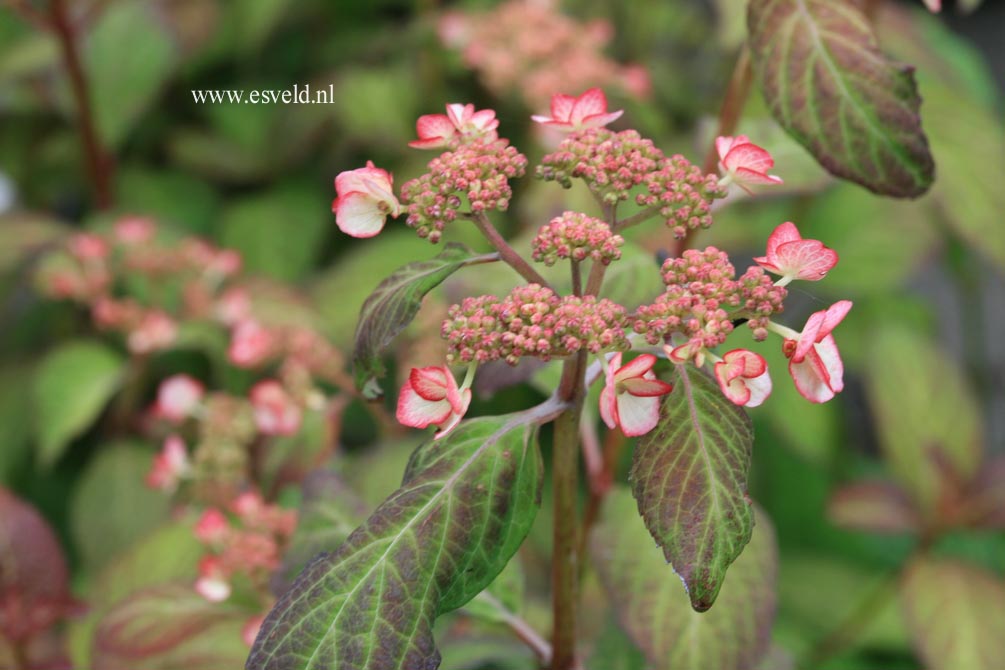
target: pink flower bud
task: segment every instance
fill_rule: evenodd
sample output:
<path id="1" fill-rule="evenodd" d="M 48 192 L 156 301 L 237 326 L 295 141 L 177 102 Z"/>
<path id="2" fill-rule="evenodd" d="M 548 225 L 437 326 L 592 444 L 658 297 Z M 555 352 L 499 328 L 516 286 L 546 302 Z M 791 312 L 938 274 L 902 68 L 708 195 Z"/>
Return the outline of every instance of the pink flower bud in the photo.
<path id="1" fill-rule="evenodd" d="M 86 233 L 81 233 L 72 236 L 69 241 L 69 248 L 72 255 L 82 261 L 92 261 L 104 259 L 108 254 L 108 246 L 104 239 L 97 235 Z"/>
<path id="2" fill-rule="evenodd" d="M 194 532 L 195 536 L 200 542 L 210 545 L 217 545 L 224 541 L 227 536 L 229 529 L 229 523 L 225 515 L 219 510 L 215 508 L 209 508 L 203 512 L 195 526 Z"/>
<path id="3" fill-rule="evenodd" d="M 175 423 L 180 423 L 193 413 L 200 403 L 204 395 L 205 390 L 202 384 L 188 375 L 180 374 L 168 378 L 162 382 L 158 389 L 157 399 L 154 409 L 156 415 Z"/>
<path id="4" fill-rule="evenodd" d="M 175 340 L 177 336 L 177 324 L 166 314 L 158 310 L 153 310 L 146 313 L 142 318 L 139 324 L 128 336 L 128 347 L 134 354 L 145 354 L 168 348 Z"/>
<path id="5" fill-rule="evenodd" d="M 234 365 L 244 368 L 256 367 L 264 362 L 273 354 L 276 343 L 274 335 L 267 329 L 257 322 L 251 319 L 245 319 L 238 322 L 231 335 L 231 340 L 228 350 L 228 358 Z"/>
<path id="6" fill-rule="evenodd" d="M 535 122 L 567 132 L 573 132 L 603 127 L 617 119 L 623 114 L 623 110 L 607 113 L 607 98 L 600 88 L 591 88 L 578 97 L 562 94 L 555 94 L 551 100 L 551 116 L 533 115 L 532 118 Z"/>
<path id="7" fill-rule="evenodd" d="M 266 435 L 291 435 L 296 433 L 300 428 L 302 417 L 302 410 L 281 384 L 274 380 L 265 380 L 256 384 L 250 391 L 250 399 L 253 406 L 256 424 L 260 432 Z"/>
<path id="8" fill-rule="evenodd" d="M 219 557 L 209 555 L 202 558 L 199 563 L 199 577 L 195 584 L 195 589 L 197 593 L 209 602 L 221 602 L 227 600 L 231 594 L 231 587 Z"/>
<path id="9" fill-rule="evenodd" d="M 340 173 L 335 180 L 335 187 L 337 195 L 332 204 L 332 210 L 335 214 L 338 227 L 348 235 L 361 238 L 373 237 L 381 231 L 388 215 L 396 217 L 400 214 L 400 205 L 393 192 L 393 178 L 387 171 L 375 167 L 372 161 L 368 161 L 366 167 Z"/>
<path id="10" fill-rule="evenodd" d="M 620 426 L 625 435 L 630 437 L 643 435 L 651 431 L 659 421 L 659 397 L 672 391 L 672 385 L 657 379 L 652 369 L 656 362 L 656 357 L 650 354 L 642 354 L 622 367 L 622 352 L 617 352 L 609 359 L 605 372 L 605 384 L 600 396 L 600 412 L 603 420 L 610 429 Z"/>
<path id="11" fill-rule="evenodd" d="M 121 219 L 115 223 L 114 230 L 115 239 L 122 244 L 131 245 L 143 243 L 152 239 L 156 233 L 156 225 L 154 221 L 148 218 L 129 216 Z"/>
<path id="12" fill-rule="evenodd" d="M 766 174 L 774 165 L 774 160 L 766 150 L 750 142 L 748 137 L 741 135 L 736 137 L 721 136 L 716 139 L 716 146 L 720 159 L 720 167 L 726 174 L 725 179 L 729 182 L 734 182 L 749 193 L 753 193 L 749 187 L 753 184 L 779 184 L 783 183 L 781 178 Z"/>
<path id="13" fill-rule="evenodd" d="M 191 466 L 184 441 L 178 435 L 170 435 L 164 442 L 161 450 L 154 458 L 151 469 L 146 476 L 146 483 L 148 487 L 170 493 L 174 492 L 183 478 L 188 476 L 191 470 Z"/>

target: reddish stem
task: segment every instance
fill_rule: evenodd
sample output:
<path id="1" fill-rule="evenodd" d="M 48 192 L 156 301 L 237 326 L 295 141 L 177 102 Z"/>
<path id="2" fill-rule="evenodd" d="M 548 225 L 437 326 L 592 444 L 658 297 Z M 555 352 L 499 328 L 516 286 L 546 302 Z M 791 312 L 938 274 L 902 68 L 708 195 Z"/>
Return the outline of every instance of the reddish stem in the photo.
<path id="1" fill-rule="evenodd" d="M 101 145 L 94 122 L 87 79 L 79 57 L 76 30 L 66 8 L 65 0 L 52 0 L 50 6 L 49 23 L 59 42 L 63 58 L 63 62 L 69 78 L 77 110 L 77 119 L 97 208 L 103 210 L 110 208 L 113 204 L 112 185 L 113 164 L 110 156 Z"/>

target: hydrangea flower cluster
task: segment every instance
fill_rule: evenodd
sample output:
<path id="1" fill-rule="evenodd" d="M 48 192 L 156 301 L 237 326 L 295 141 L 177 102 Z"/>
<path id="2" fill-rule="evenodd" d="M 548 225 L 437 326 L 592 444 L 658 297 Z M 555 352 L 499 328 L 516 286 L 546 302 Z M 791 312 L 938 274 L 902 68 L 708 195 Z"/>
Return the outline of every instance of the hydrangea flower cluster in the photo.
<path id="1" fill-rule="evenodd" d="M 523 176 L 528 160 L 504 139 L 490 141 L 477 141 L 459 146 L 456 150 L 446 152 L 429 162 L 427 173 L 404 184 L 402 188 L 402 199 L 407 205 L 407 224 L 416 230 L 417 234 L 433 243 L 438 243 L 446 224 L 455 220 L 465 211 L 482 212 L 494 210 L 505 211 L 508 207 L 512 192 L 507 180 Z"/>
<path id="2" fill-rule="evenodd" d="M 557 296 L 553 290 L 533 284 L 516 288 L 503 299 L 488 295 L 466 299 L 460 304 L 452 306 L 440 332 L 448 344 L 447 362 L 481 363 L 501 359 L 514 365 L 524 356 L 532 356 L 547 361 L 556 356 L 567 356 L 582 349 L 595 353 L 608 349 L 625 349 L 629 347 L 624 328 L 625 309 L 609 300 L 592 296 Z"/>
<path id="3" fill-rule="evenodd" d="M 565 212 L 541 227 L 531 242 L 533 260 L 549 265 L 570 261 L 572 295 L 560 295 L 494 230 L 486 211 L 507 209 L 511 193 L 509 179 L 523 175 L 527 160 L 503 139 L 496 139 L 498 123 L 492 110 L 475 111 L 471 105 L 448 105 L 448 114 L 421 117 L 413 147 L 451 149 L 429 163 L 428 173 L 403 185 L 402 200 L 408 208 L 408 224 L 433 242 L 439 241 L 446 222 L 471 217 L 498 252 L 497 256 L 528 280 L 503 297 L 488 295 L 469 297 L 450 307 L 439 332 L 447 344 L 446 365 L 412 368 L 398 398 L 397 417 L 402 424 L 418 428 L 436 425 L 441 438 L 461 421 L 471 402 L 471 385 L 478 365 L 499 360 L 515 366 L 526 356 L 545 362 L 583 352 L 599 356 L 604 372 L 599 415 L 610 428 L 620 427 L 627 436 L 644 435 L 659 422 L 660 397 L 673 389 L 657 377 L 655 348 L 675 365 L 709 366 L 725 397 L 736 404 L 755 408 L 771 394 L 772 382 L 763 356 L 743 348 L 716 353 L 740 324 L 747 323 L 755 342 L 780 333 L 796 388 L 810 401 L 823 402 L 842 389 L 840 358 L 831 333 L 852 305 L 845 300 L 811 317 L 801 334 L 773 321 L 783 310 L 789 282 L 822 279 L 837 262 L 837 254 L 817 240 L 804 240 L 793 223 L 785 222 L 770 235 L 765 255 L 739 277 L 727 253 L 713 247 L 687 251 L 665 261 L 660 271 L 666 291 L 631 314 L 622 306 L 601 295 L 605 267 L 621 256 L 619 229 L 652 218 L 662 218 L 677 239 L 686 240 L 692 231 L 711 225 L 711 202 L 726 195 L 730 185 L 779 184 L 782 180 L 766 172 L 774 165 L 769 153 L 743 136 L 717 138 L 721 174 L 705 174 L 681 155 L 668 156 L 633 129 L 614 133 L 603 126 L 620 117 L 621 111 L 609 112 L 603 91 L 591 89 L 578 96 L 559 94 L 552 97 L 551 116 L 534 116 L 532 120 L 567 133 L 557 150 L 545 156 L 536 170 L 537 177 L 569 187 L 581 179 L 601 202 L 605 221 L 580 212 Z M 643 210 L 619 221 L 616 204 L 631 200 Z M 459 385 L 448 365 L 467 364 L 464 381 Z M 635 346 L 649 350 L 625 363 L 622 354 Z M 590 264 L 585 290 L 580 264 Z"/>
<path id="4" fill-rule="evenodd" d="M 570 259 L 580 263 L 588 259 L 606 265 L 621 257 L 621 249 L 625 239 L 613 233 L 607 223 L 582 213 L 568 211 L 553 219 L 539 230 L 532 242 L 532 259 L 552 267 L 559 259 Z"/>

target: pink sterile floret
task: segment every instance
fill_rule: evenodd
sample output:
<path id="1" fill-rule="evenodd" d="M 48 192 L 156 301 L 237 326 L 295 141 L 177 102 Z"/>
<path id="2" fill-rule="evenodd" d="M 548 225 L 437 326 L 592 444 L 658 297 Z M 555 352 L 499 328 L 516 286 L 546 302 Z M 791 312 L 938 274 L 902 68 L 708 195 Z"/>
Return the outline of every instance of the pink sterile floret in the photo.
<path id="1" fill-rule="evenodd" d="M 177 325 L 167 314 L 159 310 L 149 310 L 142 318 L 134 329 L 129 333 L 127 341 L 130 351 L 136 354 L 145 354 L 169 347 L 175 340 L 177 336 Z"/>
<path id="2" fill-rule="evenodd" d="M 741 135 L 736 137 L 723 136 L 716 138 L 716 146 L 720 161 L 720 167 L 726 174 L 727 179 L 737 184 L 747 192 L 752 193 L 749 185 L 758 184 L 783 184 L 782 178 L 766 174 L 774 165 L 774 161 L 769 152 L 757 145 L 752 143 L 747 136 Z"/>
<path id="3" fill-rule="evenodd" d="M 843 389 L 843 365 L 838 348 L 831 332 L 844 318 L 852 306 L 852 301 L 842 300 L 832 305 L 826 310 L 816 312 L 810 316 L 797 340 L 785 339 L 783 350 L 789 359 L 789 371 L 800 394 L 810 401 L 818 403 L 826 402 Z"/>
<path id="4" fill-rule="evenodd" d="M 408 143 L 410 147 L 423 149 L 446 148 L 454 148 L 460 144 L 478 139 L 490 142 L 495 141 L 498 136 L 496 130 L 499 124 L 494 111 L 489 109 L 476 111 L 473 104 L 453 104 L 446 105 L 447 115 L 435 114 L 420 116 L 416 124 L 416 129 L 419 139 Z"/>
<path id="5" fill-rule="evenodd" d="M 646 434 L 656 426 L 659 420 L 660 397 L 672 391 L 672 385 L 657 379 L 652 369 L 658 359 L 650 354 L 640 355 L 622 367 L 622 353 L 617 351 L 609 360 L 605 372 L 605 386 L 601 392 L 599 404 L 601 416 L 607 426 L 612 429 L 619 425 L 626 436 L 638 436 Z"/>
<path id="6" fill-rule="evenodd" d="M 761 404 L 771 394 L 772 384 L 764 358 L 753 352 L 741 348 L 726 353 L 721 360 L 715 363 L 714 368 L 715 376 L 724 394 L 731 402 L 742 406 L 755 407 Z"/>
<path id="7" fill-rule="evenodd" d="M 768 238 L 766 256 L 753 258 L 755 262 L 768 271 L 783 276 L 786 280 L 798 279 L 812 281 L 822 280 L 838 261 L 838 254 L 818 240 L 803 239 L 795 225 L 790 222 L 785 222 L 777 227 Z"/>
<path id="8" fill-rule="evenodd" d="M 335 187 L 337 195 L 332 204 L 332 210 L 335 214 L 338 227 L 345 233 L 354 237 L 366 238 L 375 236 L 382 230 L 388 215 L 396 217 L 400 212 L 400 205 L 393 192 L 393 178 L 387 171 L 375 167 L 372 161 L 368 161 L 366 167 L 340 173 L 335 180 Z"/>
<path id="9" fill-rule="evenodd" d="M 412 369 L 408 379 L 400 391 L 396 414 L 397 419 L 404 425 L 416 428 L 425 428 L 431 425 L 437 425 L 440 429 L 436 437 L 444 436 L 457 425 L 466 412 L 471 400 L 471 389 L 459 389 L 451 372 L 445 365 Z"/>
<path id="10" fill-rule="evenodd" d="M 278 342 L 276 335 L 258 322 L 252 319 L 245 319 L 237 323 L 231 334 L 231 340 L 228 350 L 228 358 L 230 362 L 239 367 L 246 368 L 256 367 L 276 353 Z"/>
<path id="11" fill-rule="evenodd" d="M 277 380 L 265 380 L 259 382 L 252 387 L 249 396 L 253 408 L 256 425 L 261 433 L 267 435 L 293 435 L 299 430 L 302 419 L 302 411 L 300 406 L 296 401 Z"/>
<path id="12" fill-rule="evenodd" d="M 532 116 L 533 120 L 546 126 L 558 129 L 564 132 L 575 132 L 593 128 L 603 127 L 617 119 L 623 114 L 622 110 L 607 112 L 607 97 L 600 88 L 590 88 L 578 97 L 562 94 L 556 94 L 552 96 L 550 106 L 551 116 L 536 115 Z"/>
<path id="13" fill-rule="evenodd" d="M 191 473 L 191 465 L 184 441 L 178 435 L 170 435 L 164 442 L 161 450 L 154 458 L 152 466 L 146 477 L 147 486 L 170 493 L 176 490 L 181 480 Z"/>
<path id="14" fill-rule="evenodd" d="M 190 416 L 199 405 L 205 393 L 205 389 L 201 383 L 188 375 L 178 374 L 164 380 L 158 388 L 157 399 L 154 409 L 155 415 L 175 423 L 180 423 Z"/>

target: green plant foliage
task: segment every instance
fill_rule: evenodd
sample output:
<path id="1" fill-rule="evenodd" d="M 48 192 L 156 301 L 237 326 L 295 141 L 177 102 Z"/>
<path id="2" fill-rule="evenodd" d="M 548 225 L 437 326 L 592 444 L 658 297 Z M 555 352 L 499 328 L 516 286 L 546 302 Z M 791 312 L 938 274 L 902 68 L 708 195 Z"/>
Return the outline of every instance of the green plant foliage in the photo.
<path id="1" fill-rule="evenodd" d="M 424 296 L 453 273 L 466 265 L 491 260 L 494 256 L 477 255 L 463 245 L 456 243 L 448 243 L 440 254 L 428 261 L 415 262 L 398 269 L 378 285 L 363 304 L 355 334 L 355 342 L 353 352 L 353 369 L 356 386 L 368 397 L 376 397 L 383 393 L 375 380 L 385 374 L 382 356 L 393 340 L 412 320 L 418 312 Z"/>
<path id="2" fill-rule="evenodd" d="M 145 485 L 144 479 L 151 466 L 153 454 L 141 445 L 129 443 L 121 443 L 104 446 L 83 474 L 72 497 L 71 520 L 74 539 L 86 564 L 93 567 L 102 565 L 145 535 L 151 529 L 167 519 L 170 499 L 161 492 L 151 489 Z"/>
<path id="3" fill-rule="evenodd" d="M 715 608 L 703 614 L 691 609 L 686 590 L 651 541 L 642 523 L 634 518 L 632 500 L 627 490 L 616 490 L 606 502 L 605 517 L 593 537 L 593 549 L 600 573 L 622 625 L 629 635 L 646 654 L 654 669 L 723 670 L 747 670 L 755 667 L 767 650 L 775 606 L 775 582 L 777 559 L 773 529 L 765 514 L 760 513 L 749 543 L 733 564 L 722 586 Z"/>
<path id="4" fill-rule="evenodd" d="M 135 594 L 117 605 L 103 618 L 95 633 L 94 667 L 104 670 L 128 670 L 182 668 L 189 670 L 216 670 L 240 667 L 248 650 L 241 638 L 241 630 L 249 615 L 232 606 L 210 603 L 194 592 L 189 585 L 169 585 L 147 589 Z"/>
<path id="5" fill-rule="evenodd" d="M 651 534 L 685 584 L 694 610 L 705 611 L 712 606 L 725 578 L 727 569 L 750 539 L 754 521 L 747 492 L 747 480 L 753 442 L 751 422 L 743 410 L 726 399 L 715 382 L 702 372 L 677 364 L 673 381 L 674 390 L 664 398 L 660 411 L 660 422 L 655 429 L 641 438 L 635 453 L 630 477 L 638 508 Z"/>
<path id="6" fill-rule="evenodd" d="M 889 326 L 874 335 L 869 350 L 866 381 L 869 400 L 876 416 L 881 448 L 893 474 L 923 510 L 933 511 L 942 492 L 943 480 L 968 481 L 976 472 L 982 458 L 983 438 L 975 393 L 955 363 L 929 339 L 908 328 Z M 932 402 L 936 388 L 938 402 Z"/>
<path id="7" fill-rule="evenodd" d="M 521 563 L 518 557 L 514 557 L 488 587 L 481 592 L 464 606 L 464 612 L 481 620 L 495 623 L 506 624 L 516 615 L 520 614 L 523 606 L 525 578 Z"/>
<path id="8" fill-rule="evenodd" d="M 135 125 L 154 102 L 159 92 L 176 66 L 179 54 L 168 30 L 152 8 L 143 3 L 116 3 L 105 11 L 89 36 L 85 58 L 90 76 L 91 96 L 94 106 L 95 123 L 104 142 L 113 147 L 121 145 Z"/>
<path id="9" fill-rule="evenodd" d="M 916 197 L 927 190 L 934 179 L 934 163 L 919 118 L 920 101 L 911 68 L 888 60 L 879 48 L 868 20 L 856 4 L 848 0 L 751 0 L 748 11 L 749 46 L 761 90 L 776 120 L 833 174 L 854 181 L 879 194 L 900 197 Z"/>
<path id="10" fill-rule="evenodd" d="M 330 230 L 330 213 L 324 208 L 317 209 L 315 195 L 309 190 L 298 187 L 280 187 L 270 192 L 242 199 L 228 206 L 223 213 L 220 234 L 223 245 L 241 252 L 247 270 L 263 274 L 278 280 L 291 281 L 303 278 L 311 269 L 319 256 L 323 242 Z M 296 227 L 296 234 L 291 234 L 291 225 Z"/>
<path id="11" fill-rule="evenodd" d="M 442 440 L 426 442 L 413 455 L 401 486 L 332 554 L 324 555 L 309 565 L 268 616 L 248 660 L 248 670 L 375 669 L 389 667 L 436 667 L 440 659 L 431 634 L 436 616 L 462 606 L 481 591 L 501 572 L 528 532 L 538 507 L 542 468 L 527 414 L 467 420 Z"/>
<path id="12" fill-rule="evenodd" d="M 35 433 L 37 440 L 39 462 L 44 466 L 51 466 L 60 458 L 71 440 L 83 432 L 95 421 L 122 381 L 125 361 L 119 353 L 96 341 L 78 340 L 66 344 L 50 352 L 40 364 L 32 382 Z"/>
<path id="13" fill-rule="evenodd" d="M 1000 577 L 982 569 L 959 561 L 921 558 L 913 562 L 906 571 L 901 587 L 901 599 L 909 628 L 927 668 L 934 670 L 993 670 L 1001 664 L 1002 641 L 1005 637 L 1005 584 Z"/>

